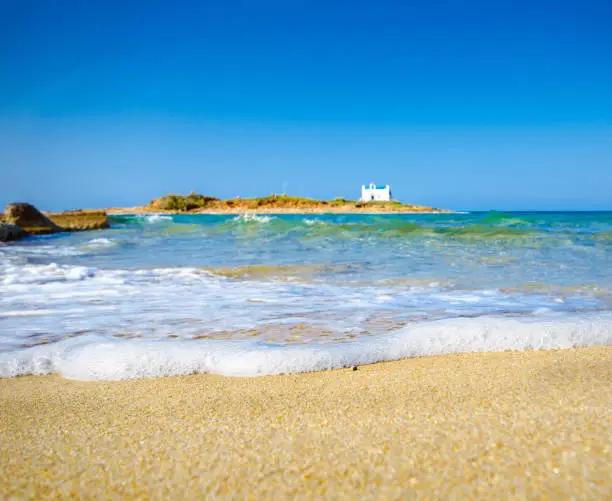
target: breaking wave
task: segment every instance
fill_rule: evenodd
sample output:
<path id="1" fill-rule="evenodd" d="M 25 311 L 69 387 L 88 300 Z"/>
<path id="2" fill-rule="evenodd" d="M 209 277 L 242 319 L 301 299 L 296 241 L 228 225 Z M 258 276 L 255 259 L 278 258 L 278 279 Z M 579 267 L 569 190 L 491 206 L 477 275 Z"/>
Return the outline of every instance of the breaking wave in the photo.
<path id="1" fill-rule="evenodd" d="M 209 214 L 187 215 L 165 215 L 157 214 L 112 216 L 111 221 L 119 225 L 165 224 L 158 230 L 164 233 L 200 232 L 204 235 L 221 235 L 225 233 L 236 233 L 255 238 L 264 234 L 269 237 L 280 238 L 291 235 L 303 239 L 329 238 L 358 239 L 432 239 L 440 241 L 460 241 L 470 244 L 481 242 L 496 241 L 521 245 L 536 241 L 549 241 L 560 238 L 605 244 L 610 241 L 609 223 L 601 227 L 576 224 L 566 221 L 548 221 L 536 216 L 520 215 L 491 211 L 481 214 L 421 215 L 417 217 L 406 215 L 371 215 L 367 217 L 335 216 L 319 215 L 315 217 L 300 215 L 289 215 L 283 216 L 248 213 L 236 215 L 213 215 Z"/>
<path id="2" fill-rule="evenodd" d="M 276 219 L 272 216 L 260 215 L 252 213 L 244 213 L 246 214 L 241 214 L 235 217 L 233 221 L 240 223 L 268 223 L 274 219 Z"/>
<path id="3" fill-rule="evenodd" d="M 244 341 L 154 341 L 116 340 L 94 336 L 84 336 L 48 345 L 38 346 L 16 352 L 0 354 L 0 377 L 13 377 L 22 375 L 58 373 L 67 378 L 86 380 L 113 380 L 181 375 L 197 373 L 213 373 L 231 376 L 255 376 L 327 370 L 412 357 L 472 352 L 495 352 L 512 350 L 555 349 L 612 344 L 612 315 L 608 313 L 562 316 L 553 319 L 513 318 L 482 318 L 442 320 L 403 328 L 393 333 L 341 344 L 305 346 L 284 346 Z"/>
<path id="4" fill-rule="evenodd" d="M 170 215 L 166 215 L 155 213 L 150 214 L 138 214 L 116 215 L 111 215 L 110 218 L 111 223 L 120 224 L 143 224 L 152 223 L 150 224 L 158 223 L 166 221 L 173 221 L 173 217 Z"/>

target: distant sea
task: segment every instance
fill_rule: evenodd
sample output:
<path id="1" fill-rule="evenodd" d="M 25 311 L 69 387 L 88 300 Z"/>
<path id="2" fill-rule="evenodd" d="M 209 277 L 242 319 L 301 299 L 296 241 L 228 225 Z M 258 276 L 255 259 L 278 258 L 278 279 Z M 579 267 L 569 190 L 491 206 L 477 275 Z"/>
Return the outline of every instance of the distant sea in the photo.
<path id="1" fill-rule="evenodd" d="M 111 230 L 33 237 L 0 247 L 0 376 L 54 373 L 77 379 L 115 379 L 209 372 L 231 375 L 257 375 L 329 369 L 406 357 L 463 352 L 561 348 L 612 343 L 612 212 L 475 212 L 462 214 L 308 215 L 133 215 L 111 216 Z"/>

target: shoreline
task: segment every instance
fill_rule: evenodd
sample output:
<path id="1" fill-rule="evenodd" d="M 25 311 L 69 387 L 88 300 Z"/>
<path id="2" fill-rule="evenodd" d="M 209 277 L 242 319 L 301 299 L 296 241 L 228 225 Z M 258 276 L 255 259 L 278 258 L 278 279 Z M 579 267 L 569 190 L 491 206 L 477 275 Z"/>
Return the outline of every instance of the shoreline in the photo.
<path id="1" fill-rule="evenodd" d="M 73 496 L 83 499 L 174 499 L 296 497 L 335 499 L 341 493 L 348 498 L 407 499 L 492 498 L 605 499 L 612 495 L 609 478 L 612 455 L 612 346 L 560 350 L 462 354 L 416 358 L 339 370 L 254 378 L 227 377 L 208 374 L 122 381 L 74 381 L 55 376 L 26 376 L 0 380 L 1 461 L 4 466 L 0 497 L 61 499 Z"/>

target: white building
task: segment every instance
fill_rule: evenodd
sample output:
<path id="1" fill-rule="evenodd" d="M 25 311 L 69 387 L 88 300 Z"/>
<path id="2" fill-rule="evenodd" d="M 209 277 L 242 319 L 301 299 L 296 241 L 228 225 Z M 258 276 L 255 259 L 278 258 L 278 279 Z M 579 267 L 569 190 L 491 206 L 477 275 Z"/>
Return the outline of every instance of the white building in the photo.
<path id="1" fill-rule="evenodd" d="M 390 185 L 377 185 L 373 183 L 368 184 L 370 185 L 363 185 L 361 192 L 361 201 L 367 202 L 368 201 L 390 201 L 392 197 L 390 189 Z"/>

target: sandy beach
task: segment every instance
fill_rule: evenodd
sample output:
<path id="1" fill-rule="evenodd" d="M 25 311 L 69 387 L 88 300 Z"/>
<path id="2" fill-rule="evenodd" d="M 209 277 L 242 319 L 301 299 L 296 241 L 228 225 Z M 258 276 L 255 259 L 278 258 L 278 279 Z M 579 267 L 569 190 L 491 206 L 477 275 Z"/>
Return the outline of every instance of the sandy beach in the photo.
<path id="1" fill-rule="evenodd" d="M 3 471 L 0 493 L 1 499 L 261 499 L 265 498 L 326 499 L 610 499 L 612 492 L 612 346 L 571 350 L 454 355 L 413 359 L 337 371 L 255 378 L 234 378 L 206 375 L 112 382 L 71 381 L 55 376 L 31 376 L 0 380 L 0 463 Z"/>

